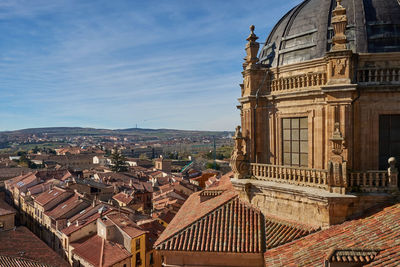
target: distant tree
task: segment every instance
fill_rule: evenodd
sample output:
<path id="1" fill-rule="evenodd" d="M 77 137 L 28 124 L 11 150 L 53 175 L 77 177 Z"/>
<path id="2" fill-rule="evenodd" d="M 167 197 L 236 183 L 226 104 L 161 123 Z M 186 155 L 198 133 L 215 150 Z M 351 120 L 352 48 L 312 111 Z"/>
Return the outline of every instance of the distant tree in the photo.
<path id="1" fill-rule="evenodd" d="M 116 149 L 115 149 L 111 155 L 111 161 L 112 163 L 111 170 L 115 172 L 124 172 L 128 170 L 128 165 L 126 161 L 126 159 L 121 153 L 121 152 Z"/>
<path id="2" fill-rule="evenodd" d="M 34 154 L 38 154 L 36 153 L 40 152 L 40 150 L 38 146 L 35 146 L 35 149 L 34 147 L 32 151 Z"/>
<path id="3" fill-rule="evenodd" d="M 211 169 L 220 170 L 220 165 L 216 163 L 214 167 L 214 162 L 207 162 L 206 165 L 206 169 Z"/>
<path id="4" fill-rule="evenodd" d="M 144 160 L 148 160 L 149 158 L 146 153 L 141 154 L 139 155 L 139 159 Z"/>

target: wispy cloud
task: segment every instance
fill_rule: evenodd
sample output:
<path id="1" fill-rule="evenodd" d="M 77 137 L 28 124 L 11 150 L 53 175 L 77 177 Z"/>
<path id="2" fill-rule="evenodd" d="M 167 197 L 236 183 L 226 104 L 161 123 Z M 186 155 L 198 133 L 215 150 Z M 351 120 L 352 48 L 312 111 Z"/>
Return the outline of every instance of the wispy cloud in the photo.
<path id="1" fill-rule="evenodd" d="M 165 1 L 3 1 L 0 5 L 0 30 L 4 40 L 0 45 L 0 113 L 0 130 L 46 126 L 85 126 L 111 128 L 133 127 L 137 122 L 140 127 L 194 129 L 231 130 L 239 123 L 238 113 L 235 109 L 241 78 L 241 66 L 248 26 L 254 24 L 262 42 L 275 22 L 291 7 L 300 2 L 299 0 L 274 1 L 255 1 L 249 4 L 242 1 L 185 1 L 181 0 Z"/>

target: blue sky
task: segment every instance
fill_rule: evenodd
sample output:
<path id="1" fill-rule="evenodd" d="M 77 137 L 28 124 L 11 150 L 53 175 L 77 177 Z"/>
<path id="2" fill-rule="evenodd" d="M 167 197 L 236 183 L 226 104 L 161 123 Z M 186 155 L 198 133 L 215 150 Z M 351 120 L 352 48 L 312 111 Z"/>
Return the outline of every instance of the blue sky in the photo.
<path id="1" fill-rule="evenodd" d="M 111 1 L 59 0 L 1 0 L 0 5 L 0 131 L 27 128 L 61 126 L 76 126 L 114 129 L 135 127 L 146 128 L 163 128 L 209 130 L 234 130 L 235 125 L 239 124 L 239 113 L 236 108 L 240 90 L 242 63 L 245 55 L 244 48 L 251 24 L 256 25 L 256 33 L 260 38 L 260 42 L 264 42 L 273 25 L 292 7 L 301 0 L 265 0 L 261 1 L 225 0 L 115 0 Z"/>

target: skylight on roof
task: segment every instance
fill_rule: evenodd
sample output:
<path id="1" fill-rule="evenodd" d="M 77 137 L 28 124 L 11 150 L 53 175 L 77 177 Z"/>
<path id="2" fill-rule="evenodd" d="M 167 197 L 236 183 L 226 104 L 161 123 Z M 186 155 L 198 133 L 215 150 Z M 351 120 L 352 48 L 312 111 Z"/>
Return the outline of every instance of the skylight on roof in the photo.
<path id="1" fill-rule="evenodd" d="M 67 205 L 68 204 L 64 204 L 61 208 L 62 209 L 66 207 Z"/>
<path id="2" fill-rule="evenodd" d="M 54 194 L 55 197 L 59 192 L 56 191 Z"/>

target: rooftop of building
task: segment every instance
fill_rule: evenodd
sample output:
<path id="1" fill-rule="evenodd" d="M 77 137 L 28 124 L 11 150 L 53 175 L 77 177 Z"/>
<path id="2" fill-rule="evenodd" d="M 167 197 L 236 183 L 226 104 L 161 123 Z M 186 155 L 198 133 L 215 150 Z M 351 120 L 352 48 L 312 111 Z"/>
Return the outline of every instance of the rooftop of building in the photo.
<path id="1" fill-rule="evenodd" d="M 126 205 L 130 204 L 134 198 L 134 197 L 124 192 L 121 192 L 117 194 L 112 197 L 113 199 L 118 201 L 119 202 L 124 203 Z"/>
<path id="2" fill-rule="evenodd" d="M 126 215 L 121 213 L 113 213 L 105 216 L 107 219 L 132 238 L 135 238 L 146 233 L 142 228 L 133 221 Z"/>
<path id="3" fill-rule="evenodd" d="M 63 267 L 69 266 L 69 264 L 62 259 L 59 255 L 50 248 L 42 241 L 26 228 L 21 226 L 16 228 L 13 230 L 4 231 L 0 231 L 0 255 L 5 256 L 19 258 L 36 261 L 45 264 L 52 266 Z"/>
<path id="4" fill-rule="evenodd" d="M 326 230 L 323 230 L 307 236 L 298 240 L 270 250 L 265 253 L 265 262 L 266 266 L 321 266 L 325 260 L 355 262 L 366 255 L 374 260 L 364 262 L 364 266 L 396 266 L 400 260 L 400 204 L 395 204 L 380 211 L 366 217 L 354 220 L 348 221 L 342 224 L 333 226 Z M 344 255 L 346 260 L 341 260 Z"/>
<path id="5" fill-rule="evenodd" d="M 73 250 L 73 254 L 75 254 L 79 257 L 83 259 L 94 266 L 101 266 L 106 267 L 111 266 L 126 259 L 131 257 L 131 254 L 122 246 L 116 243 L 102 239 L 99 235 L 94 235 L 81 244 L 76 245 L 75 249 Z"/>
<path id="6" fill-rule="evenodd" d="M 4 200 L 0 199 L 0 216 L 8 215 L 11 214 L 15 214 L 16 212 L 16 210 L 5 202 Z"/>
<path id="7" fill-rule="evenodd" d="M 42 206 L 44 206 L 49 203 L 53 200 L 59 197 L 60 197 L 61 194 L 66 195 L 72 195 L 73 193 L 61 188 L 57 187 L 53 187 L 53 188 L 47 191 L 46 191 L 35 197 L 35 202 Z"/>
<path id="8" fill-rule="evenodd" d="M 76 208 L 80 206 L 86 206 L 86 207 L 90 205 L 89 203 L 84 201 L 78 194 L 76 194 L 71 197 L 65 201 L 59 204 L 51 210 L 50 211 L 46 211 L 45 214 L 51 218 L 56 220 L 61 218 L 65 218 L 68 213 L 72 211 Z"/>

